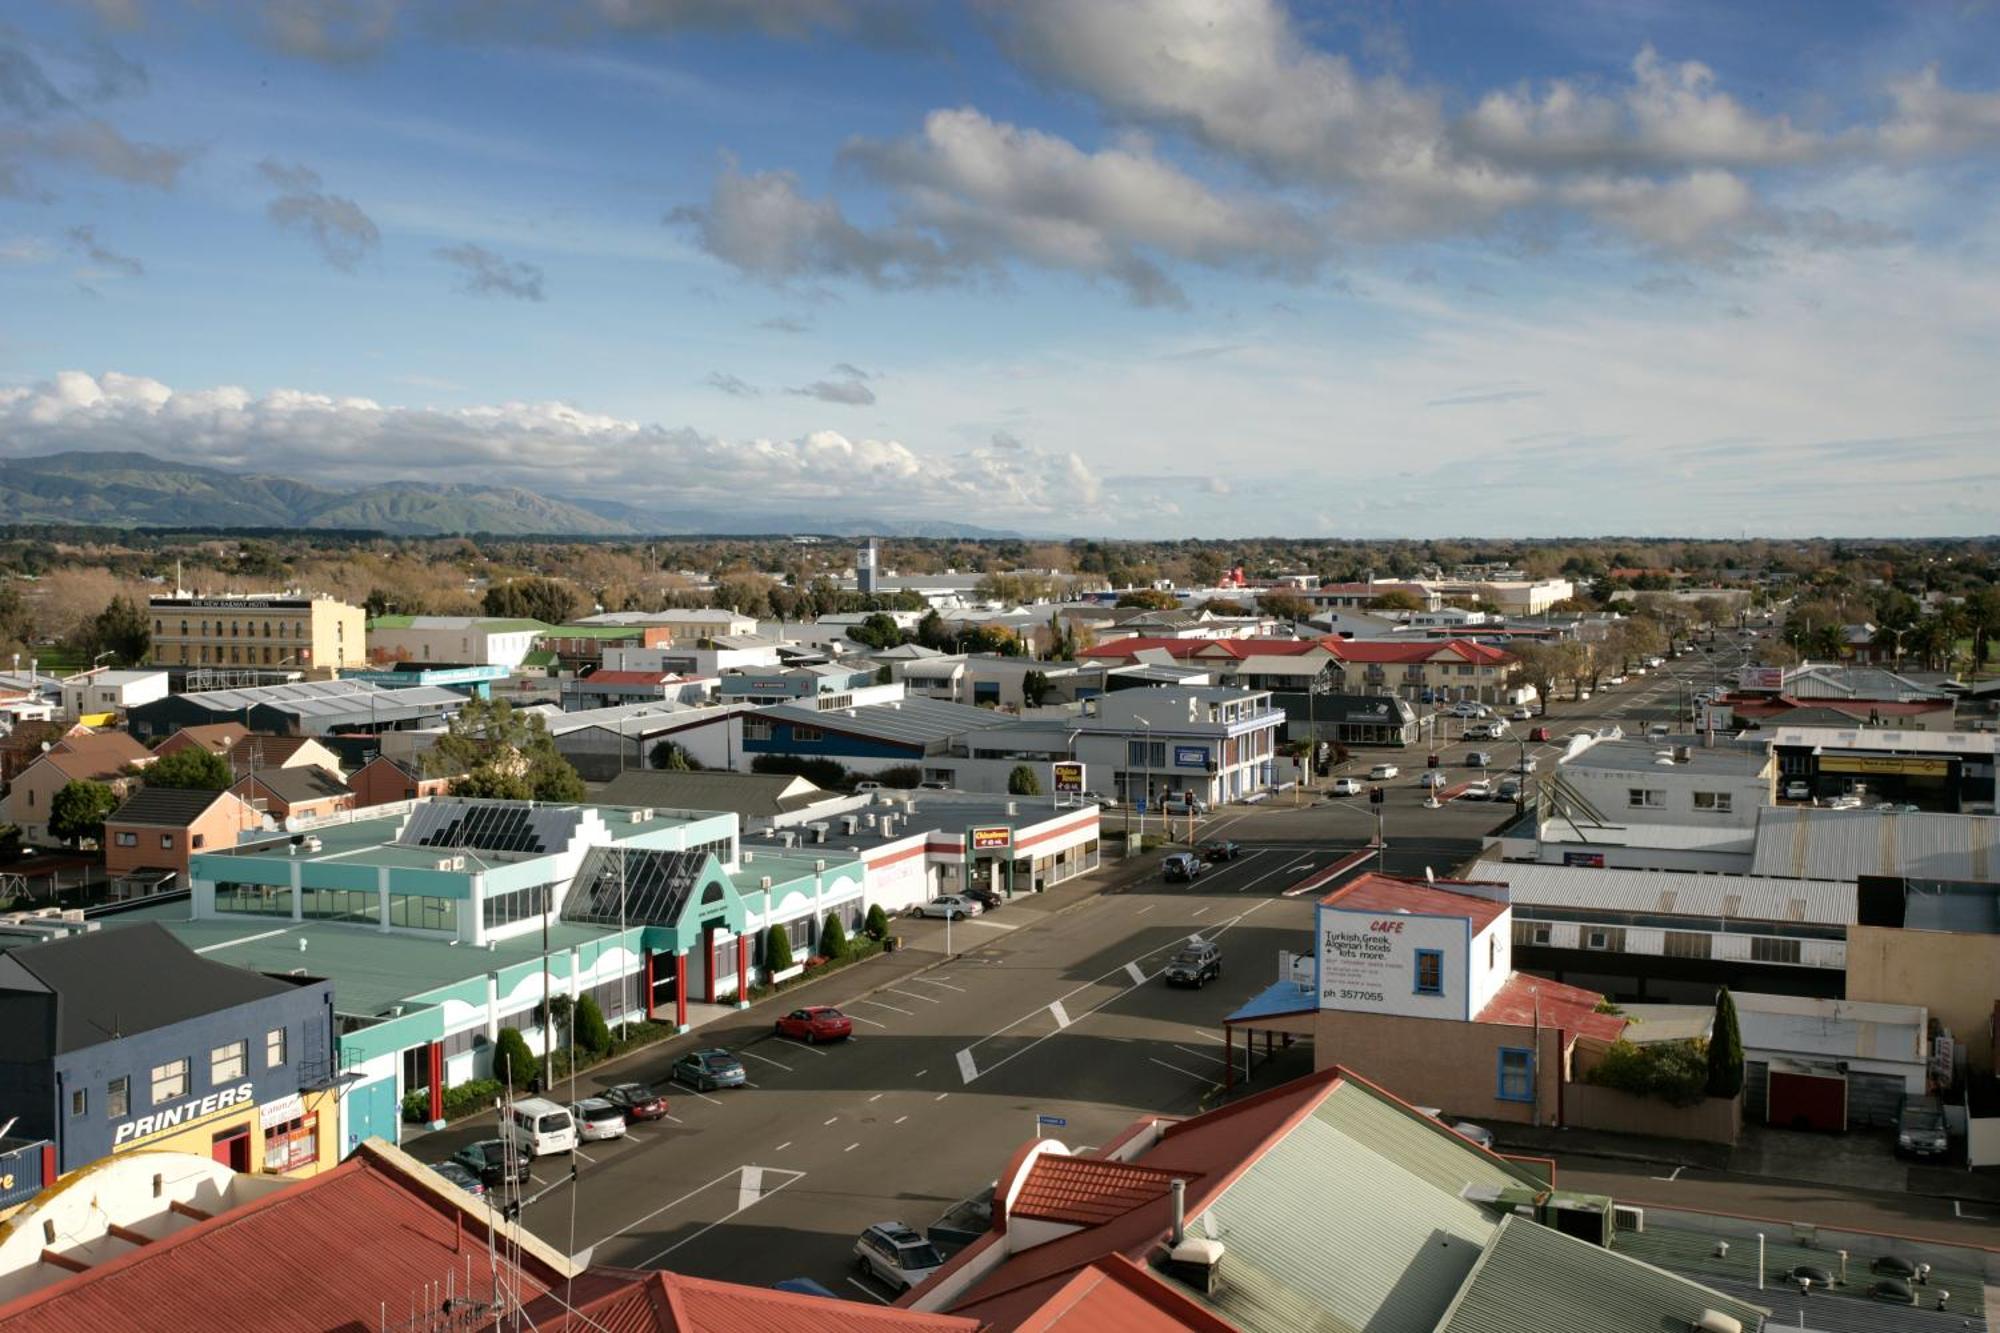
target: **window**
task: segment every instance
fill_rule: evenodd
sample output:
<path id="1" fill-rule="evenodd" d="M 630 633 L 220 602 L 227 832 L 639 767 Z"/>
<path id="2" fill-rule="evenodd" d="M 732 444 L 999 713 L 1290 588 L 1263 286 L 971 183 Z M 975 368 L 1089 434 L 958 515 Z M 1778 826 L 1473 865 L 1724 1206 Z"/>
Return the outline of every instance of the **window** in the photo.
<path id="1" fill-rule="evenodd" d="M 266 1069 L 282 1067 L 286 1061 L 287 1032 L 285 1028 L 281 1027 L 269 1030 L 266 1035 Z"/>
<path id="2" fill-rule="evenodd" d="M 772 726 L 769 719 L 757 719 L 745 718 L 742 725 L 742 733 L 744 741 L 769 741 L 772 737 Z"/>
<path id="3" fill-rule="evenodd" d="M 1628 808 L 1665 808 L 1665 794 L 1662 790 L 1632 788 L 1628 790 Z"/>
<path id="4" fill-rule="evenodd" d="M 87 1089 L 79 1088 L 73 1090 L 71 1094 L 70 1113 L 72 1117 L 81 1117 L 87 1114 L 88 1104 Z"/>
<path id="5" fill-rule="evenodd" d="M 173 850 L 173 835 L 164 833 L 159 835 L 159 841 L 161 850 Z"/>
<path id="6" fill-rule="evenodd" d="M 1489 933 L 1488 967 L 1489 971 L 1497 967 L 1497 936 Z"/>
<path id="7" fill-rule="evenodd" d="M 1693 808 L 1697 811 L 1724 813 L 1732 812 L 1733 794 L 1728 792 L 1706 792 L 1698 791 L 1693 793 Z"/>
<path id="8" fill-rule="evenodd" d="M 292 890 L 286 886 L 221 882 L 214 887 L 214 910 L 218 913 L 232 913 L 269 915 L 290 918 L 292 909 Z"/>
<path id="9" fill-rule="evenodd" d="M 823 739 L 823 729 L 815 725 L 794 723 L 791 728 L 792 743 L 816 743 Z"/>
<path id="10" fill-rule="evenodd" d="M 1584 947 L 1590 950 L 1620 952 L 1625 949 L 1625 930 L 1621 927 L 1605 927 L 1603 928 L 1587 928 L 1582 932 Z"/>
<path id="11" fill-rule="evenodd" d="M 481 903 L 484 928 L 490 929 L 541 916 L 549 910 L 552 885 L 542 885 L 489 896 Z"/>
<path id="12" fill-rule="evenodd" d="M 390 925 L 404 928 L 455 932 L 457 928 L 456 901 L 447 898 L 419 895 L 391 894 L 390 899 Z"/>
<path id="13" fill-rule="evenodd" d="M 137 842 L 137 834 L 132 832 L 119 832 L 114 835 L 116 845 L 122 847 L 135 847 Z"/>
<path id="14" fill-rule="evenodd" d="M 1662 956 L 1675 958 L 1706 959 L 1711 957 L 1712 938 L 1708 933 L 1698 932 L 1664 931 L 1663 936 Z"/>
<path id="15" fill-rule="evenodd" d="M 187 1096 L 189 1063 L 185 1057 L 151 1068 L 151 1103 L 156 1105 Z"/>
<path id="16" fill-rule="evenodd" d="M 193 849 L 200 849 L 204 846 L 205 840 L 205 835 L 200 833 L 194 833 L 191 838 L 191 845 Z"/>
<path id="17" fill-rule="evenodd" d="M 216 1086 L 232 1083 L 243 1078 L 247 1069 L 247 1041 L 239 1040 L 214 1048 L 211 1052 L 211 1085 Z"/>
<path id="18" fill-rule="evenodd" d="M 1534 1055 L 1530 1049 L 1501 1047 L 1498 1052 L 1496 1095 L 1499 1100 L 1530 1102 L 1534 1101 Z"/>
<path id="19" fill-rule="evenodd" d="M 321 889 L 307 889 L 302 892 L 301 915 L 306 918 L 369 922 L 377 921 L 378 904 L 377 893 L 370 891 Z"/>
<path id="20" fill-rule="evenodd" d="M 1751 937 L 1750 959 L 1755 962 L 1790 964 L 1799 964 L 1801 960 L 1801 941 L 1794 939 L 1763 937 Z"/>
<path id="21" fill-rule="evenodd" d="M 268 1173 L 283 1173 L 313 1165 L 319 1157 L 316 1115 L 309 1115 L 265 1130 L 263 1170 Z"/>
<path id="22" fill-rule="evenodd" d="M 113 1121 L 123 1120 L 130 1114 L 130 1076 L 121 1076 L 108 1082 L 105 1103 L 105 1111 L 107 1118 Z"/>
<path id="23" fill-rule="evenodd" d="M 1442 952 L 1438 950 L 1417 949 L 1415 957 L 1414 993 L 1420 995 L 1443 995 Z"/>

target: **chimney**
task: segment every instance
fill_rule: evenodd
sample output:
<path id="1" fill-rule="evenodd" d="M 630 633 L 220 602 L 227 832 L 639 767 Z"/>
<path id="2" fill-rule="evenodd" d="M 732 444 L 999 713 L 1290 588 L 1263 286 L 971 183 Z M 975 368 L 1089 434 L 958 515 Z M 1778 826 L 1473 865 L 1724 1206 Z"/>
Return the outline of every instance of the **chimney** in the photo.
<path id="1" fill-rule="evenodd" d="M 1169 1243 L 1171 1247 L 1178 1247 L 1185 1238 L 1185 1181 L 1177 1177 L 1170 1182 L 1170 1191 L 1172 1207 L 1172 1226 Z"/>

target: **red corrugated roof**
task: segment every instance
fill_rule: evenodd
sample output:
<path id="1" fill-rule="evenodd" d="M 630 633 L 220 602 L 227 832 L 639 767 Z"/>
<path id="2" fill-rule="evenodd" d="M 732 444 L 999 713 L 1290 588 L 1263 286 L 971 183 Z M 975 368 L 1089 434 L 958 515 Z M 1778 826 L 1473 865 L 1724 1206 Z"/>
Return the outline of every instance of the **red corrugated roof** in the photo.
<path id="1" fill-rule="evenodd" d="M 1177 1173 L 1132 1164 L 1045 1153 L 1035 1160 L 1010 1209 L 1011 1215 L 1079 1225 L 1095 1225 L 1168 1193 Z"/>
<path id="2" fill-rule="evenodd" d="M 1558 1029 L 1574 1035 L 1615 1042 L 1621 1035 L 1628 1021 L 1622 1016 L 1595 1012 L 1605 997 L 1600 993 L 1514 972 L 1475 1018 L 1478 1022 L 1527 1026 L 1538 1024 L 1544 1029 Z"/>
<path id="3" fill-rule="evenodd" d="M 1419 881 L 1373 873 L 1364 875 L 1321 899 L 1322 904 L 1347 910 L 1466 918 L 1472 920 L 1475 935 L 1508 910 L 1508 903 L 1452 889 L 1450 885 L 1464 881 Z"/>
<path id="4" fill-rule="evenodd" d="M 680 679 L 675 673 L 632 670 L 600 670 L 576 681 L 580 687 L 595 684 L 636 685 L 656 685 Z"/>
<path id="5" fill-rule="evenodd" d="M 1234 1333 L 1234 1327 L 1122 1254 L 1112 1254 L 1080 1271 L 1045 1300 L 1042 1307 L 1016 1326 L 1018 1333 L 1149 1333 Z"/>
<path id="6" fill-rule="evenodd" d="M 571 1314 L 550 1298 L 527 1310 L 534 1327 L 549 1333 L 589 1329 L 594 1333 L 834 1333 L 978 1333 L 979 1321 L 958 1316 L 923 1313 L 660 1272 L 598 1269 L 589 1273 L 590 1292 L 580 1278 Z M 613 1290 L 603 1290 L 614 1278 L 622 1281 Z"/>
<path id="7" fill-rule="evenodd" d="M 365 1150 L 331 1171 L 284 1188 L 0 1306 L 0 1330 L 95 1333 L 116 1329 L 201 1333 L 244 1328 L 375 1328 L 384 1302 L 403 1319 L 412 1300 L 453 1273 L 462 1296 L 470 1257 L 474 1299 L 490 1298 L 493 1276 L 487 1265 L 483 1206 L 442 1181 L 415 1183 L 388 1159 L 380 1163 Z M 562 1275 L 530 1249 L 523 1249 L 519 1285 L 523 1298 L 534 1297 Z M 516 1280 L 503 1265 L 502 1282 Z M 320 1133 L 334 1132 L 323 1116 Z"/>
<path id="8" fill-rule="evenodd" d="M 1452 658 L 1471 664 L 1498 665 L 1512 659 L 1504 651 L 1464 639 L 1456 638 L 1444 640 L 1430 639 L 1413 641 L 1333 639 L 1328 645 L 1335 656 L 1345 661 L 1391 664 L 1416 664 Z"/>

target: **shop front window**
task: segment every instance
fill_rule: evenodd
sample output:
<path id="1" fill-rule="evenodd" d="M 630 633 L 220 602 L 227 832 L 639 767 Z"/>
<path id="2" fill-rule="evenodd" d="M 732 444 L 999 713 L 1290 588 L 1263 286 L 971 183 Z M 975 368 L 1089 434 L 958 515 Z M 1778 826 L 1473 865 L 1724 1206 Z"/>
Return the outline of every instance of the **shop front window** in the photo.
<path id="1" fill-rule="evenodd" d="M 263 1170 L 267 1173 L 280 1174 L 312 1166 L 317 1162 L 319 1154 L 316 1115 L 308 1115 L 272 1128 L 265 1133 Z"/>

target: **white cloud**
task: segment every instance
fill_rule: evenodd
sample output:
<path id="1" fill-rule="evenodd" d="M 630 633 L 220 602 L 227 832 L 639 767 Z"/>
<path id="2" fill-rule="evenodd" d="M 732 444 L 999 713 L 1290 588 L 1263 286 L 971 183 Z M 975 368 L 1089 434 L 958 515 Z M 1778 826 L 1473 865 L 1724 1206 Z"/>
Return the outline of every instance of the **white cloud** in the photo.
<path id="1" fill-rule="evenodd" d="M 1075 453 L 982 447 L 951 454 L 921 451 L 903 443 L 815 429 L 792 439 L 730 438 L 594 413 L 561 402 L 508 402 L 450 410 L 405 407 L 290 389 L 255 394 L 237 385 L 178 391 L 156 380 L 122 374 L 68 371 L 26 389 L 0 390 L 0 439 L 13 457 L 67 450 L 135 450 L 181 461 L 360 485 L 389 480 L 482 481 L 548 492 L 552 475 L 564 478 L 562 493 L 679 510 L 707 507 L 726 514 L 802 505 L 959 520 L 978 514 L 1046 522 L 1051 513 L 1090 515 L 1102 496 L 1093 471 Z"/>

